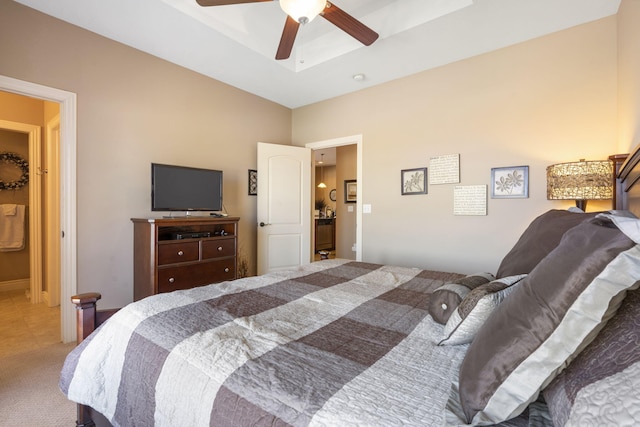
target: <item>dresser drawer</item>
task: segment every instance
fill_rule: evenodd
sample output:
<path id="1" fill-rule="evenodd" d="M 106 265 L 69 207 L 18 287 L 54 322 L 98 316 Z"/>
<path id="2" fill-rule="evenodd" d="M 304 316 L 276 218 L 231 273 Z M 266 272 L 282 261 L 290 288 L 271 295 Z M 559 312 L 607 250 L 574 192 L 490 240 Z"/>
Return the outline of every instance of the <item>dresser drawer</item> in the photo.
<path id="1" fill-rule="evenodd" d="M 158 245 L 158 264 L 161 265 L 171 264 L 183 262 L 196 261 L 199 259 L 199 242 L 195 241 L 191 242 L 180 242 Z"/>
<path id="2" fill-rule="evenodd" d="M 236 278 L 235 265 L 235 257 L 181 266 L 158 268 L 158 293 L 169 292 L 180 289 L 186 289 L 194 287 L 227 280 L 233 280 Z"/>
<path id="3" fill-rule="evenodd" d="M 236 242 L 235 238 L 228 238 L 230 239 L 208 240 L 202 242 L 202 259 L 208 259 L 232 256 L 234 256 L 236 252 L 235 244 Z"/>

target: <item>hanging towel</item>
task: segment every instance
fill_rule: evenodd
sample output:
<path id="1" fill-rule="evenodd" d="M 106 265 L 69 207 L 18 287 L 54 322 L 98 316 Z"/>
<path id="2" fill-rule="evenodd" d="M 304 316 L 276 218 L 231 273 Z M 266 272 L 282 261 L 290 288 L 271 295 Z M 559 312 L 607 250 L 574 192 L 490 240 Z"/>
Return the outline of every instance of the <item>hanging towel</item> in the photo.
<path id="1" fill-rule="evenodd" d="M 0 209 L 1 208 L 3 213 L 7 216 L 12 215 L 16 215 L 17 208 L 17 204 L 2 204 L 4 205 L 0 205 Z"/>
<path id="2" fill-rule="evenodd" d="M 6 205 L 0 205 L 0 252 L 13 251 L 18 251 L 24 249 L 25 245 L 25 205 L 5 204 Z"/>

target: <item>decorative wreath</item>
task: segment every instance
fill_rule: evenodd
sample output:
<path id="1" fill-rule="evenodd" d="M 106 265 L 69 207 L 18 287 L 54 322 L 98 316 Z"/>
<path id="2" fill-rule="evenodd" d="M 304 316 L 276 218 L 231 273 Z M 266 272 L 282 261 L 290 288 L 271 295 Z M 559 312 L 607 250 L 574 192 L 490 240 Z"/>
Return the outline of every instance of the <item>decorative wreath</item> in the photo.
<path id="1" fill-rule="evenodd" d="M 22 171 L 22 175 L 19 179 L 15 181 L 5 182 L 0 177 L 0 190 L 17 190 L 23 187 L 28 184 L 29 178 L 29 169 L 28 162 L 22 158 L 16 153 L 8 152 L 0 152 L 0 162 L 3 162 L 15 165 Z"/>

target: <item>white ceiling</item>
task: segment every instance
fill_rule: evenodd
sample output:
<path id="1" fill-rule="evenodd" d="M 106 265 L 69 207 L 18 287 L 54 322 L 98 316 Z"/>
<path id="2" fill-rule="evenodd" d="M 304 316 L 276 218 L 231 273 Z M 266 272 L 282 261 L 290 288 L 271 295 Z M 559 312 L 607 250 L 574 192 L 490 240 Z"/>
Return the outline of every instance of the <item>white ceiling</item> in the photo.
<path id="1" fill-rule="evenodd" d="M 282 62 L 274 59 L 285 19 L 277 1 L 202 8 L 193 0 L 14 0 L 37 10 L 288 107 L 294 108 L 331 98 L 564 29 L 615 14 L 621 0 L 336 0 L 335 4 L 379 33 L 379 39 L 367 48 L 319 16 L 299 31 L 291 58 Z M 364 81 L 353 80 L 355 74 L 364 74 Z"/>

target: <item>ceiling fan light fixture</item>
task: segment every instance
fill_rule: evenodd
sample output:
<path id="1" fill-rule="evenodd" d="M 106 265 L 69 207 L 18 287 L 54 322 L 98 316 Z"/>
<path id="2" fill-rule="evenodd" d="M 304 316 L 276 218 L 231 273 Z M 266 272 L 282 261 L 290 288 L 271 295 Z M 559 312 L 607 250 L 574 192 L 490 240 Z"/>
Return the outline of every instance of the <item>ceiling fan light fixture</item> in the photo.
<path id="1" fill-rule="evenodd" d="M 319 14 L 323 11 L 326 5 L 326 0 L 279 0 L 279 3 L 282 10 L 293 19 L 301 24 L 305 24 L 311 21 Z"/>

